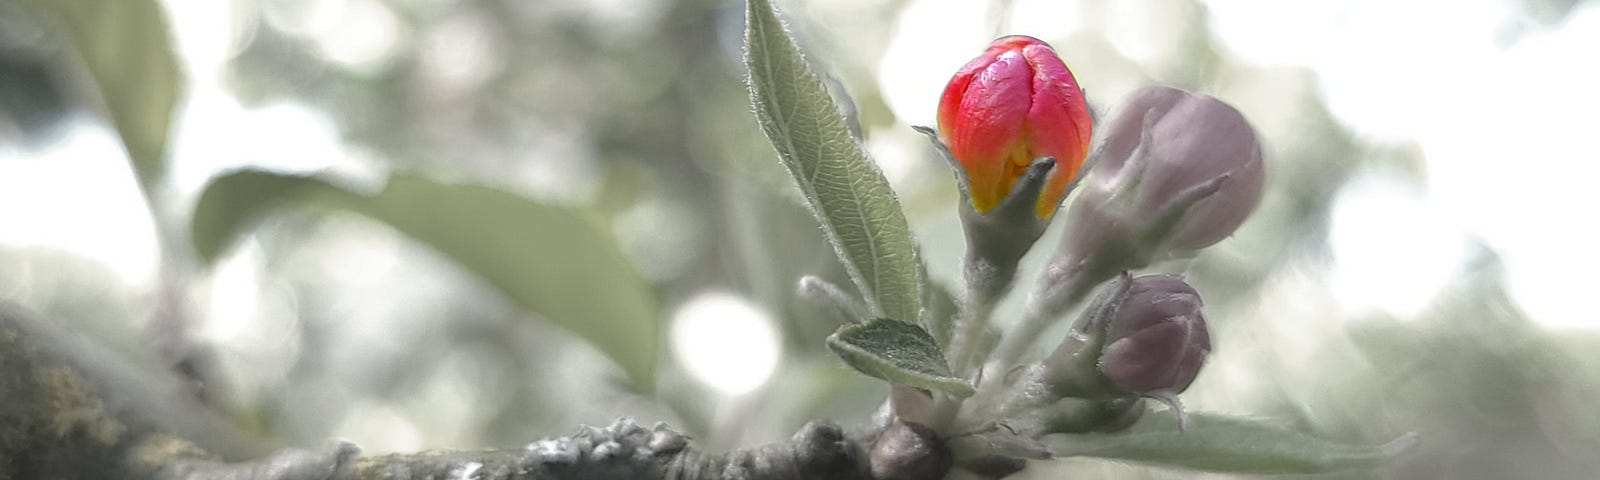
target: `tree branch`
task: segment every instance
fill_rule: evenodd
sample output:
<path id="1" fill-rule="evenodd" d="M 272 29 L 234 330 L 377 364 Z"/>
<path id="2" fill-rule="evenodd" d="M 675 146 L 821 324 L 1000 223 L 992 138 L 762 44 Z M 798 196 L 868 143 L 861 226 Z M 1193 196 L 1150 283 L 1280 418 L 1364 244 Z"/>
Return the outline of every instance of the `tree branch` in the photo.
<path id="1" fill-rule="evenodd" d="M 196 400 L 166 371 L 136 366 L 75 335 L 0 305 L 0 414 L 0 480 L 39 478 L 119 478 L 153 480 L 577 479 L 681 479 L 862 480 L 942 477 L 950 468 L 949 452 L 925 426 L 898 423 L 853 434 L 831 423 L 813 421 L 787 441 L 724 453 L 705 453 L 691 447 L 687 437 L 660 424 L 648 429 L 625 417 L 604 428 L 584 427 L 572 435 L 535 441 L 521 449 L 430 452 L 362 457 L 354 443 L 336 442 L 317 450 L 285 449 L 268 454 L 264 443 L 244 434 Z"/>

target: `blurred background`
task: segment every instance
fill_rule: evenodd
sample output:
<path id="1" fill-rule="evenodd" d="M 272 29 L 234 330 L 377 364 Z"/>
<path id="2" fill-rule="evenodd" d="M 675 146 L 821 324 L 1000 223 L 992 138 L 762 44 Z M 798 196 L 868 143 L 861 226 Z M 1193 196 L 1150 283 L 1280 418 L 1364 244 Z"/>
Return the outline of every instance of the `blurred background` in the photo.
<path id="1" fill-rule="evenodd" d="M 886 393 L 880 383 L 844 368 L 822 346 L 838 320 L 795 295 L 801 274 L 849 283 L 753 120 L 740 64 L 743 3 L 730 0 L 164 0 L 147 16 L 117 14 L 65 36 L 61 25 L 96 16 L 92 0 L 61 0 L 66 15 L 41 14 L 38 0 L 0 0 L 0 299 L 79 331 L 128 356 L 170 366 L 195 380 L 196 392 L 254 433 L 294 446 L 347 437 L 371 452 L 511 446 L 625 415 L 673 424 L 713 450 L 779 440 L 813 417 L 861 423 Z M 1574 0 L 1375 1 L 1155 0 L 793 0 L 777 2 L 815 63 L 826 70 L 876 161 L 900 196 L 935 281 L 956 286 L 962 243 L 951 174 L 911 125 L 932 125 L 938 96 L 950 75 L 997 36 L 1019 32 L 1047 40 L 1064 56 L 1101 116 L 1142 84 L 1166 83 L 1215 95 L 1241 108 L 1265 140 L 1269 186 L 1261 208 L 1233 238 L 1167 270 L 1188 272 L 1207 300 L 1216 353 L 1184 401 L 1192 408 L 1272 417 L 1341 441 L 1376 443 L 1417 430 L 1423 446 L 1384 469 L 1347 478 L 1588 479 L 1600 473 L 1600 320 L 1588 298 L 1600 261 L 1591 180 L 1600 176 L 1595 110 L 1600 109 L 1600 5 Z M 192 211 L 213 177 L 244 168 L 312 176 L 361 194 L 377 194 L 391 175 L 414 175 L 442 186 L 481 185 L 589 220 L 609 242 L 581 244 L 520 227 L 500 210 L 457 214 L 449 242 L 427 241 L 402 225 L 436 218 L 428 208 L 375 210 L 294 202 L 262 212 L 214 258 L 191 249 Z M 582 333 L 584 306 L 611 303 L 623 286 L 564 296 L 577 317 L 552 317 L 456 251 L 495 238 L 533 239 L 512 249 L 622 256 L 614 284 L 642 286 L 644 315 L 603 318 L 611 333 Z M 163 149 L 124 148 L 129 130 L 158 125 L 161 115 L 114 122 L 103 113 L 147 96 L 135 87 L 177 92 Z M 1209 475 L 1082 460 L 1030 466 L 1031 478 L 1221 478 Z M 175 75 L 134 83 L 107 81 L 103 64 L 138 69 L 170 54 Z M 1052 251 L 1060 222 L 1026 261 L 1035 267 Z M 503 255 L 514 280 L 542 266 Z"/>

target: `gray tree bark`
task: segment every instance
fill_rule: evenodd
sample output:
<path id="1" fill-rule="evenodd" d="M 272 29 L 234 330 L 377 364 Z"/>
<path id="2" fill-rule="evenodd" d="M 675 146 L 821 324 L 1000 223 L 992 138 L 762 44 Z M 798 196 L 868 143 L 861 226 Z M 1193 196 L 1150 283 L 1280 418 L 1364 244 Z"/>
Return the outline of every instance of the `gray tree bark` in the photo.
<path id="1" fill-rule="evenodd" d="M 918 426 L 893 425 L 850 432 L 826 421 L 808 424 L 786 442 L 722 453 L 701 452 L 690 445 L 687 438 L 661 424 L 647 429 L 626 418 L 604 428 L 586 427 L 574 435 L 538 440 L 521 449 L 431 452 L 363 457 L 349 442 L 336 442 L 316 450 L 287 449 L 272 451 L 265 443 L 242 432 L 200 402 L 171 374 L 121 357 L 69 332 L 0 304 L 0 479 L 263 480 L 409 479 L 771 479 L 775 480 L 940 478 L 950 470 L 949 453 L 931 432 Z"/>

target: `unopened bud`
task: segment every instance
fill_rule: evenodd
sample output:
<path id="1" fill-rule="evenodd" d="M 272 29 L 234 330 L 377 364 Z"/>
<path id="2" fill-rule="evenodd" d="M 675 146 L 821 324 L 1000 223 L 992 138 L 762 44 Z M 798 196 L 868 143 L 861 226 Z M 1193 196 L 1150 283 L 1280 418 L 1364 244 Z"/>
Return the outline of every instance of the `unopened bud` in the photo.
<path id="1" fill-rule="evenodd" d="M 1097 298 L 1068 336 L 1039 366 L 1039 377 L 1056 395 L 1084 398 L 1136 395 L 1175 394 L 1184 391 L 1197 375 L 1211 347 L 1198 293 L 1180 277 L 1168 275 L 1150 275 L 1133 278 L 1124 275 Z"/>
<path id="2" fill-rule="evenodd" d="M 1211 182 L 1222 182 L 1215 192 L 1193 202 L 1169 232 L 1166 241 L 1168 247 L 1181 250 L 1194 250 L 1211 245 L 1230 235 L 1248 216 L 1259 202 L 1264 179 L 1261 147 L 1255 131 L 1238 110 L 1219 99 L 1166 86 L 1150 86 L 1135 92 L 1109 126 L 1107 141 L 1094 174 L 1119 177 L 1136 174 L 1139 178 L 1121 178 L 1118 182 L 1138 184 L 1137 210 L 1147 215 L 1160 215 L 1163 209 L 1187 201 L 1181 196 Z"/>
<path id="3" fill-rule="evenodd" d="M 1024 199 L 1036 217 L 1048 218 L 1054 213 L 1065 191 L 1087 154 L 1091 131 L 1089 111 L 1073 74 L 1051 46 L 1035 38 L 1018 35 L 997 39 L 979 56 L 968 63 L 954 75 L 941 96 L 938 112 L 938 133 L 950 149 L 963 177 L 969 203 L 980 214 L 999 206 L 1038 157 L 1053 157 L 1056 162 L 1041 190 Z"/>
<path id="4" fill-rule="evenodd" d="M 1235 108 L 1213 97 L 1164 86 L 1150 86 L 1133 93 L 1106 126 L 1107 137 L 1094 165 L 1080 186 L 1078 197 L 1068 209 L 1068 226 L 1059 253 L 1050 263 L 1040 292 L 1055 311 L 1117 271 L 1142 267 L 1166 255 L 1197 250 L 1214 244 L 1232 234 L 1259 204 L 1264 180 L 1261 146 L 1253 128 Z"/>
<path id="5" fill-rule="evenodd" d="M 1097 297 L 1069 333 L 1051 354 L 1023 371 L 1015 382 L 1008 382 L 1009 396 L 1001 402 L 996 414 L 1019 431 L 1031 436 L 1055 433 L 1109 432 L 1125 429 L 1139 419 L 1145 408 L 1143 398 L 1155 399 L 1172 407 L 1183 423 L 1185 416 L 1176 395 L 1188 388 L 1197 375 L 1211 347 L 1198 293 L 1180 277 L 1167 275 L 1130 276 L 1124 273 Z"/>
<path id="6" fill-rule="evenodd" d="M 939 101 L 937 130 L 921 127 L 956 173 L 963 199 L 959 209 L 969 248 L 965 274 L 974 298 L 984 301 L 1000 297 L 1011 285 L 1019 260 L 1041 236 L 1086 157 L 1091 133 L 1091 116 L 1075 77 L 1051 46 L 1030 36 L 1010 36 L 997 39 L 980 55 L 965 65 L 951 78 Z"/>
<path id="7" fill-rule="evenodd" d="M 1156 392 L 1178 393 L 1184 391 L 1194 380 L 1212 347 L 1202 311 L 1202 302 L 1197 292 L 1179 276 L 1151 275 L 1133 279 L 1125 299 L 1106 321 L 1105 343 L 1098 362 L 1098 369 L 1116 390 L 1141 394 Z"/>

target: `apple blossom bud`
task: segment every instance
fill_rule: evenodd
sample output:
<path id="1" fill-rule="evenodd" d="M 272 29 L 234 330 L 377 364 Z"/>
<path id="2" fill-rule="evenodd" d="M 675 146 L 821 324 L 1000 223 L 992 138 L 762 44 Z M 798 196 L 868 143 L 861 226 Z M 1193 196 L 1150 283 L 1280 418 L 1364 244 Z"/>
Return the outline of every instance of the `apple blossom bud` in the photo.
<path id="1" fill-rule="evenodd" d="M 1009 387 L 1012 392 L 996 411 L 1015 428 L 1029 435 L 1121 430 L 1136 422 L 1145 408 L 1141 398 L 1150 398 L 1168 404 L 1184 423 L 1185 416 L 1176 395 L 1190 387 L 1211 348 L 1198 293 L 1180 277 L 1168 275 L 1128 276 L 1125 272 L 1099 295 L 1052 353 L 1023 370 Z"/>
<path id="2" fill-rule="evenodd" d="M 1171 275 L 1151 275 L 1131 277 L 1125 274 L 1098 297 L 1062 343 L 1040 363 L 1036 377 L 1049 386 L 1057 396 L 1085 398 L 1149 394 L 1160 392 L 1175 394 L 1184 391 L 1197 375 L 1211 347 L 1198 293 L 1180 277 Z"/>
<path id="3" fill-rule="evenodd" d="M 1078 196 L 1068 210 L 1068 226 L 1057 256 L 1050 261 L 1036 295 L 1045 316 L 1059 313 L 1093 287 L 1119 271 L 1142 267 L 1168 254 L 1194 251 L 1216 243 L 1234 232 L 1260 202 L 1264 179 L 1261 146 L 1254 130 L 1236 109 L 1213 97 L 1164 86 L 1150 86 L 1133 93 L 1108 124 L 1106 139 L 1097 156 L 1097 161 L 1080 184 Z"/>
<path id="4" fill-rule="evenodd" d="M 1166 247 L 1179 250 L 1195 250 L 1214 244 L 1232 234 L 1258 204 L 1263 186 L 1263 171 L 1261 147 L 1254 129 L 1235 108 L 1213 97 L 1158 85 L 1143 88 L 1130 96 L 1108 127 L 1104 149 L 1092 172 L 1096 177 L 1117 178 L 1120 183 L 1136 184 L 1135 210 L 1147 216 L 1160 216 L 1165 208 L 1184 201 L 1183 194 L 1222 178 L 1222 184 L 1215 192 L 1195 201 L 1170 229 L 1165 240 Z"/>
<path id="5" fill-rule="evenodd" d="M 1018 35 L 996 39 L 985 52 L 965 65 L 952 78 L 942 94 L 938 111 L 938 136 L 947 144 L 963 177 L 969 204 L 980 214 L 999 206 L 1036 159 L 1052 156 L 1056 163 L 1040 190 L 1027 199 L 1040 219 L 1052 216 L 1088 152 L 1092 125 L 1086 104 L 1073 74 L 1049 45 L 1037 39 Z"/>
<path id="6" fill-rule="evenodd" d="M 963 197 L 960 213 L 969 248 L 965 274 L 972 299 L 983 304 L 1001 296 L 1011 286 L 1018 262 L 1041 236 L 1086 157 L 1092 127 L 1087 106 L 1073 74 L 1049 45 L 1030 36 L 1007 36 L 994 41 L 985 52 L 962 67 L 949 82 L 939 102 L 937 130 L 920 127 L 956 172 Z"/>
<path id="7" fill-rule="evenodd" d="M 1122 303 L 1113 311 L 1107 312 L 1108 318 L 1092 319 L 1091 323 L 1104 323 L 1105 335 L 1104 345 L 1098 360 L 1098 370 L 1115 390 L 1143 394 L 1154 392 L 1178 393 L 1187 389 L 1197 375 L 1212 347 L 1202 311 L 1202 302 L 1197 292 L 1180 277 L 1167 275 L 1150 275 L 1133 278 Z"/>

